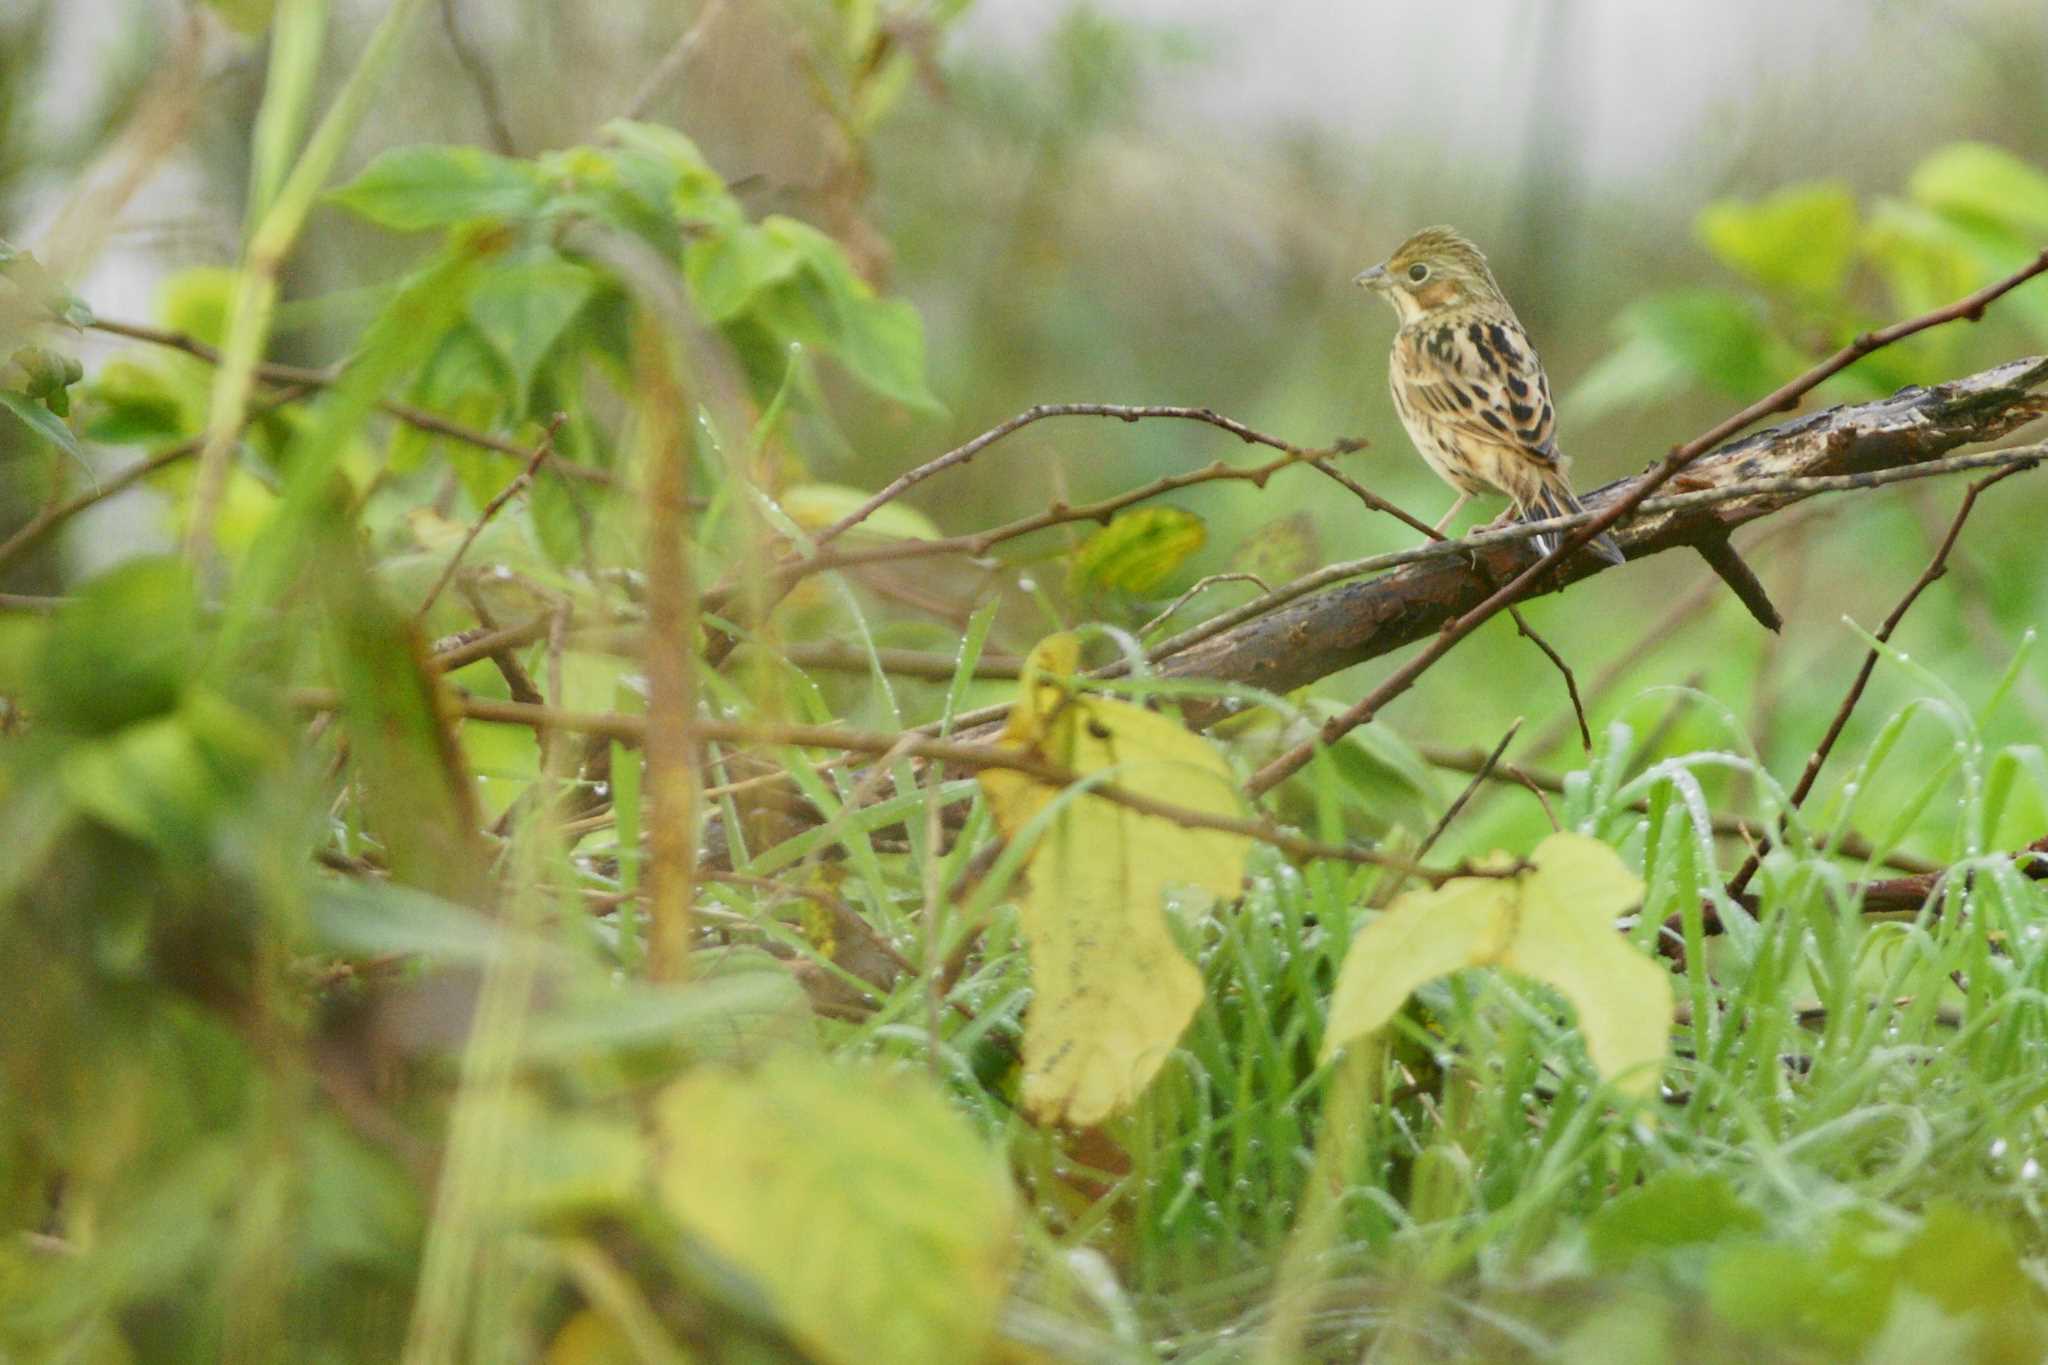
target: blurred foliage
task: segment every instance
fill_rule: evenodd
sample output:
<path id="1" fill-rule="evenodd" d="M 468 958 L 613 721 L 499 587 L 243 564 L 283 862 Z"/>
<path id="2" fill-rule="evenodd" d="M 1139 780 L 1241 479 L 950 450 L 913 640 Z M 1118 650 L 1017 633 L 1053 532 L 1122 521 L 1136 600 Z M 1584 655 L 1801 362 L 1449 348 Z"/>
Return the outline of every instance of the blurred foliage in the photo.
<path id="1" fill-rule="evenodd" d="M 2048 608 L 2048 551 L 2012 481 L 1912 620 L 1805 811 L 1781 797 L 1866 642 L 1834 618 L 1872 615 L 1925 559 L 1929 502 L 1867 496 L 1758 559 L 1800 630 L 1768 642 L 1718 600 L 1662 626 L 1680 569 L 1638 564 L 1539 607 L 1591 692 L 1598 743 L 1572 753 L 1554 676 L 1504 624 L 1468 642 L 1398 713 L 1351 732 L 1271 802 L 1304 835 L 1451 858 L 1575 845 L 1598 874 L 1488 884 L 1476 930 L 1425 963 L 1372 953 L 1417 913 L 1399 875 L 1159 822 L 1086 792 L 769 743 L 709 746 L 691 975 L 648 974 L 644 635 L 648 447 L 681 418 L 690 442 L 689 567 L 731 659 L 695 674 L 706 719 L 954 729 L 976 706 L 1009 706 L 1012 748 L 1155 799 L 1237 814 L 1236 779 L 1336 714 L 1352 679 L 1295 699 L 1135 675 L 1096 690 L 1066 676 L 1245 599 L 1249 585 L 1412 536 L 1293 467 L 959 555 L 855 563 L 773 600 L 773 573 L 899 472 L 1037 401 L 1204 402 L 1307 441 L 1350 427 L 1381 442 L 1348 468 L 1418 510 L 1440 495 L 1388 419 L 1379 332 L 1340 282 L 1405 228 L 1366 185 L 1456 186 L 1433 150 L 1268 137 L 1243 154 L 1159 132 L 1161 90 L 1222 58 L 1196 33 L 1071 9 L 1028 57 L 950 46 L 964 2 L 698 6 L 415 6 L 417 32 L 280 261 L 257 251 L 361 36 L 348 6 L 225 3 L 182 11 L 210 65 L 149 6 L 120 9 L 90 91 L 60 120 L 29 99 L 58 85 L 60 6 L 29 3 L 0 16 L 0 215 L 54 194 L 97 230 L 157 171 L 200 227 L 171 243 L 148 318 L 50 251 L 1 248 L 0 598 L 0 954 L 16 987 L 0 1017 L 0 1358 L 32 1360 L 1246 1360 L 1288 1316 L 1283 1269 L 1331 1200 L 1305 1358 L 2037 1359 L 2048 1348 L 2043 887 L 2002 855 L 2048 829 L 2047 701 L 2030 630 Z M 1696 211 L 1706 284 L 1672 248 L 1596 275 L 1507 281 L 1557 321 L 1553 373 L 1579 372 L 1598 319 L 1620 340 L 1571 390 L 1572 449 L 1661 448 L 1706 404 L 1753 397 L 1861 330 L 1949 300 L 2009 270 L 2048 234 L 2048 175 L 2012 149 L 1951 141 L 1869 190 L 1846 180 L 1741 189 Z M 1221 437 L 1158 423 L 1040 425 L 883 509 L 835 545 L 853 557 L 943 538 L 1201 465 Z M 1827 392 L 1844 400 L 2002 360 L 2048 335 L 2038 287 L 1851 368 Z M 1831 851 L 1854 828 L 1888 853 L 1971 865 L 1915 920 L 1868 924 L 1845 887 L 1881 869 Z M 196 507 L 194 465 L 234 350 L 254 336 L 249 405 L 212 512 Z M 1460 794 L 1459 756 L 1540 713 L 1511 763 L 1574 765 L 1545 788 Z M 1642 906 L 1600 979 L 1541 955 L 1626 899 Z M 1710 811 L 1786 829 L 1741 905 L 1720 890 L 1744 844 L 1715 833 Z M 461 718 L 464 704 L 536 701 L 615 722 L 596 733 Z M 1677 1030 L 1644 975 L 1667 918 L 1689 931 Z M 1617 1093 L 1614 1057 L 1670 1038 L 1662 1092 Z M 1368 1084 L 1322 1057 L 1363 1026 L 1385 1041 Z M 651 411 L 649 349 L 675 362 L 691 411 Z M 1218 695 L 1246 709 L 1200 739 L 1171 712 Z M 483 149 L 481 84 L 495 83 L 514 145 Z M 283 294 L 253 332 L 248 300 L 272 264 Z M 1618 238 L 1645 214 L 1622 195 L 1596 207 Z M 163 553 L 210 514 L 212 556 Z"/>
<path id="2" fill-rule="evenodd" d="M 1691 289 L 1652 293 L 1627 307 L 1616 324 L 1622 343 L 1583 376 L 1569 398 L 1576 416 L 1597 416 L 1613 408 L 1654 403 L 1697 385 L 1740 399 L 1754 396 L 1869 329 L 1932 310 L 2001 278 L 2033 257 L 2048 226 L 2048 174 L 1995 146 L 1968 142 L 1939 149 L 1911 171 L 1903 198 L 1883 197 L 1862 206 L 1844 181 L 1792 185 L 1756 201 L 1721 200 L 1699 210 L 1695 235 L 1720 264 L 1743 280 L 1745 289 Z M 1823 389 L 1843 401 L 1876 396 L 1953 375 L 1970 342 L 1954 328 L 1934 330 L 1861 359 Z M 2012 299 L 2010 311 L 2027 323 L 2037 345 L 2048 344 L 2048 309 L 2035 292 L 2023 291 Z"/>

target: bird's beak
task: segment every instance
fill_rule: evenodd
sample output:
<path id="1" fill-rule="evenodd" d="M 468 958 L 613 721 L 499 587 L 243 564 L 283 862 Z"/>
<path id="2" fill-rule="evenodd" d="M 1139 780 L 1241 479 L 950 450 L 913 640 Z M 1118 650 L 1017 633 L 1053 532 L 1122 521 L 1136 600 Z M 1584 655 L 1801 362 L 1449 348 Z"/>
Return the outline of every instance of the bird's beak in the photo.
<path id="1" fill-rule="evenodd" d="M 1386 267 L 1382 264 L 1373 266 L 1355 276 L 1353 283 L 1361 287 L 1377 290 L 1385 288 L 1388 278 Z"/>

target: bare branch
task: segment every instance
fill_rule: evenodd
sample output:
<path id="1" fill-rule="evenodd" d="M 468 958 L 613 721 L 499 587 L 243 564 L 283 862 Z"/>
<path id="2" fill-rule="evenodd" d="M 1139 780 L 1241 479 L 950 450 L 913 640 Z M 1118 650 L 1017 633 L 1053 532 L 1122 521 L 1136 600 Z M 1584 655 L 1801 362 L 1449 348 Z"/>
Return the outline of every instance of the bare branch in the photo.
<path id="1" fill-rule="evenodd" d="M 1948 306 L 1858 337 L 1826 360 L 1686 444 L 1676 447 L 1650 473 L 1637 479 L 1588 524 L 1564 535 L 1555 548 L 1521 571 L 1476 606 L 1450 621 L 1424 651 L 1392 674 L 1363 699 L 1323 725 L 1317 735 L 1269 762 L 1251 781 L 1250 790 L 1256 797 L 1307 763 L 1319 745 L 1328 745 L 1370 719 L 1389 701 L 1406 691 L 1420 675 L 1493 615 L 1527 597 L 1548 572 L 1566 567 L 1597 534 L 1609 529 L 1714 446 L 1770 413 L 1791 410 L 1811 390 L 1849 365 L 1884 346 L 1931 327 L 1962 318 L 1978 319 L 1988 304 L 2048 268 L 2048 250 L 2042 250 L 2032 262 L 1999 281 Z"/>
<path id="2" fill-rule="evenodd" d="M 701 719 L 692 722 L 691 731 L 699 740 L 771 746 L 830 749 L 876 755 L 901 754 L 975 771 L 992 768 L 1017 771 L 1051 786 L 1070 786 L 1085 779 L 1018 750 L 928 738 L 914 733 L 878 733 L 824 725 L 751 723 Z M 1090 784 L 1088 794 L 1185 827 L 1211 829 L 1267 843 L 1298 859 L 1324 859 L 1391 868 L 1435 885 L 1456 876 L 1514 876 L 1521 868 L 1484 868 L 1461 864 L 1448 868 L 1429 868 L 1373 849 L 1331 844 L 1296 835 L 1265 819 L 1231 818 L 1166 802 L 1109 784 Z M 574 712 L 552 707 L 465 696 L 455 706 L 468 719 L 577 732 L 637 745 L 646 739 L 646 717 L 631 714 Z M 291 693 L 291 704 L 300 711 L 323 712 L 338 708 L 339 695 L 329 690 L 303 689 Z"/>
<path id="3" fill-rule="evenodd" d="M 496 80 L 481 50 L 463 29 L 457 7 L 459 0 L 440 0 L 440 14 L 444 32 L 462 70 L 476 91 L 480 107 L 495 151 L 504 156 L 517 155 L 517 145 L 505 116 L 503 103 Z"/>
<path id="4" fill-rule="evenodd" d="M 555 434 L 566 419 L 566 414 L 556 413 L 548 423 L 542 436 L 521 472 L 490 500 L 471 524 L 427 594 L 415 611 L 415 620 L 423 620 L 456 572 L 466 552 L 489 523 L 507 503 L 530 484 L 536 470 L 552 453 Z"/>
<path id="5" fill-rule="evenodd" d="M 1341 441 L 1326 450 L 1310 450 L 1262 433 L 1210 409 L 1184 406 L 1065 403 L 1037 405 L 939 456 L 904 473 L 851 512 L 816 535 L 813 542 L 822 548 L 916 485 L 948 469 L 965 464 L 993 444 L 1034 423 L 1054 417 L 1085 416 L 1112 418 L 1132 423 L 1146 419 L 1168 419 L 1192 421 L 1218 427 L 1248 444 L 1264 445 L 1301 460 L 1362 449 L 1363 441 Z"/>

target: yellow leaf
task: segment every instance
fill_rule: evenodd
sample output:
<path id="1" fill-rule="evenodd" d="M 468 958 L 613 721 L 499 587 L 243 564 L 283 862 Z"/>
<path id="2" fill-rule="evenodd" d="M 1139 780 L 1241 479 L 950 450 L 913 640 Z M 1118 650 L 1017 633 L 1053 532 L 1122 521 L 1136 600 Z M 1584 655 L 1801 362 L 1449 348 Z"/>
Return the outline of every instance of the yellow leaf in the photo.
<path id="1" fill-rule="evenodd" d="M 1332 998 L 1324 1055 L 1385 1026 L 1413 990 L 1435 978 L 1465 967 L 1497 966 L 1534 978 L 1555 988 L 1572 1006 L 1596 1071 L 1623 1092 L 1640 1095 L 1654 1091 L 1667 1050 L 1674 995 L 1668 971 L 1626 943 L 1614 928 L 1614 919 L 1641 899 L 1642 884 L 1608 847 L 1582 834 L 1558 833 L 1543 841 L 1530 858 L 1534 869 L 1514 878 L 1456 878 L 1433 890 L 1405 894 L 1354 939 Z"/>
<path id="2" fill-rule="evenodd" d="M 1013 1200 L 1003 1163 L 921 1079 L 838 1064 L 786 1051 L 749 1073 L 706 1067 L 669 1086 L 656 1103 L 655 1121 L 663 1146 L 657 1181 L 663 1204 L 686 1229 L 756 1282 L 790 1335 L 816 1360 L 841 1365 L 886 1361 L 910 1365 L 967 1365 L 988 1358 L 1008 1278 Z"/>
<path id="3" fill-rule="evenodd" d="M 576 1313 L 567 1320 L 551 1341 L 545 1359 L 545 1365 L 637 1365 L 640 1358 L 625 1335 L 598 1312 L 586 1308 Z"/>
<path id="4" fill-rule="evenodd" d="M 800 527 L 809 533 L 819 531 L 850 514 L 867 501 L 870 495 L 863 490 L 835 484 L 813 483 L 787 488 L 778 499 L 783 511 Z M 888 503 L 877 509 L 859 525 L 864 533 L 898 539 L 939 539 L 939 530 L 923 513 L 903 503 Z"/>
<path id="5" fill-rule="evenodd" d="M 1173 941 L 1162 898 L 1170 885 L 1194 886 L 1222 899 L 1238 894 L 1251 841 L 1239 835 L 1183 826 L 1086 793 L 1070 794 L 1020 773 L 988 769 L 979 777 L 1000 828 L 1010 839 L 1036 837 L 1019 912 L 1029 951 L 1035 997 L 1025 1024 L 1022 1104 L 1037 1120 L 1090 1126 L 1129 1106 L 1157 1073 L 1203 998 L 1201 977 Z M 1125 702 L 1074 693 L 1062 679 L 1078 662 L 1073 638 L 1055 635 L 1034 649 L 1001 742 L 1080 776 L 1103 773 L 1116 788 L 1208 813 L 1237 816 L 1241 806 L 1230 768 L 1215 748 L 1176 721 Z"/>

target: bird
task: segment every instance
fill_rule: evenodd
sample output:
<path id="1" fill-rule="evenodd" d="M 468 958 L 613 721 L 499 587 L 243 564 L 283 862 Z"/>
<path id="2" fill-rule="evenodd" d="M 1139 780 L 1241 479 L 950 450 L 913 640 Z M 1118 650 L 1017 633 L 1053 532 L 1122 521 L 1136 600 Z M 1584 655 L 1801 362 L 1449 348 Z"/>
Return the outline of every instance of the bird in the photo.
<path id="1" fill-rule="evenodd" d="M 1557 446 L 1555 410 L 1545 373 L 1531 341 L 1477 247 L 1453 228 L 1438 225 L 1414 233 L 1385 261 L 1356 275 L 1355 283 L 1380 295 L 1393 307 L 1400 323 L 1391 350 L 1390 383 L 1397 414 L 1423 461 L 1460 495 L 1434 529 L 1439 533 L 1473 495 L 1497 490 L 1510 500 L 1506 519 L 1542 520 L 1583 511 L 1568 482 L 1568 459 Z M 1617 543 L 1603 532 L 1585 547 L 1615 565 L 1625 562 Z M 1550 554 L 1561 543 L 1561 533 L 1545 532 L 1531 537 L 1539 554 Z"/>

